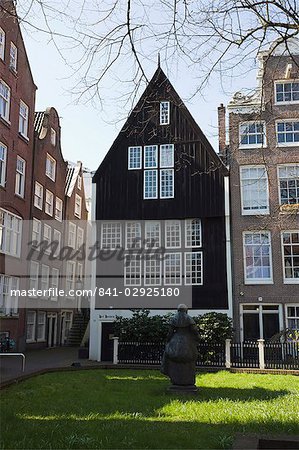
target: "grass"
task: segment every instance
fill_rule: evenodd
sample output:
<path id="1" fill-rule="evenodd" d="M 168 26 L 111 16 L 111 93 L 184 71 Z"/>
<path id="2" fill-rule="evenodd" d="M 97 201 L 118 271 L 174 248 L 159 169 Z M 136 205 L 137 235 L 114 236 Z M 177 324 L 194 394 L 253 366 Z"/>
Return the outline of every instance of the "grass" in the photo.
<path id="1" fill-rule="evenodd" d="M 123 370 L 88 370 L 86 371 L 51 373 L 35 377 L 3 391 L 1 401 L 1 449 L 71 449 L 75 448 L 86 449 L 100 448 L 109 449 L 211 449 L 230 448 L 236 433 L 254 432 L 266 434 L 299 434 L 299 378 L 291 375 L 267 375 L 220 372 L 216 373 L 205 373 L 197 376 L 198 395 L 194 397 L 182 397 L 167 393 L 168 380 L 157 371 Z"/>

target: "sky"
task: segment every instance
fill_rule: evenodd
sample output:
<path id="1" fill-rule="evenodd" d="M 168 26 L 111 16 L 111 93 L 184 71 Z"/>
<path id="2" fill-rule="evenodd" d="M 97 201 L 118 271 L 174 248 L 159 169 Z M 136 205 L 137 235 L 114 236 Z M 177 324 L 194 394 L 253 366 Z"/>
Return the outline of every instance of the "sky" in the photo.
<path id="1" fill-rule="evenodd" d="M 23 36 L 35 83 L 38 87 L 36 99 L 36 110 L 40 111 L 50 107 L 56 108 L 60 117 L 62 137 L 62 149 L 65 159 L 75 162 L 79 160 L 90 170 L 96 170 L 115 139 L 129 113 L 129 108 L 120 110 L 117 100 L 110 100 L 117 97 L 116 93 L 124 91 L 126 85 L 122 82 L 121 75 L 112 82 L 103 87 L 102 94 L 103 105 L 96 99 L 88 102 L 79 98 L 74 92 L 74 87 L 77 81 L 71 73 L 69 66 L 50 40 L 48 36 L 25 26 L 23 30 Z M 197 80 L 193 70 L 188 71 L 185 66 L 178 64 L 169 64 L 165 59 L 161 59 L 161 66 L 182 99 L 216 151 L 218 147 L 217 130 L 217 107 L 222 103 L 226 106 L 234 92 L 255 87 L 256 70 L 246 73 L 238 73 L 236 77 L 221 82 L 217 76 L 212 76 L 207 85 L 196 97 L 190 99 L 190 93 L 195 89 Z M 151 78 L 157 67 L 157 62 L 152 59 L 146 65 L 147 78 Z M 72 57 L 76 56 L 74 49 Z M 122 67 L 125 73 L 126 67 Z"/>

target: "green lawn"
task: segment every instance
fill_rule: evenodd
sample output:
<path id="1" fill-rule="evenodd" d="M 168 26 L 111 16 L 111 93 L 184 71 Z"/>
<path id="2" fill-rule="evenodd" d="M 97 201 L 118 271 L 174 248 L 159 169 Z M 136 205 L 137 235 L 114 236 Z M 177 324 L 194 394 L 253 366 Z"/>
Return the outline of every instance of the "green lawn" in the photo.
<path id="1" fill-rule="evenodd" d="M 52 373 L 36 377 L 4 390 L 1 397 L 1 449 L 33 449 L 37 448 L 50 449 L 90 448 L 119 449 L 181 449 L 230 448 L 236 432 L 253 432 L 275 434 L 299 434 L 299 377 L 287 375 L 232 374 L 224 371 L 216 373 L 204 373 L 197 376 L 198 395 L 194 397 L 186 397 L 171 395 L 166 392 L 169 381 L 157 371 L 121 370 L 88 370 L 84 371 Z"/>

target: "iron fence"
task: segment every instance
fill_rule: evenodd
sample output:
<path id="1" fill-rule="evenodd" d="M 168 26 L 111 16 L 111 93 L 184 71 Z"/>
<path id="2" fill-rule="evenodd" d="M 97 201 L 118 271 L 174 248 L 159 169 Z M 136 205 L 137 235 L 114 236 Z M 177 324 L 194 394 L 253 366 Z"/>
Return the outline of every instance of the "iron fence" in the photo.
<path id="1" fill-rule="evenodd" d="M 240 343 L 235 342 L 231 342 L 230 347 L 230 355 L 231 367 L 248 368 L 260 368 L 259 357 L 259 348 L 257 342 L 244 342 Z"/>
<path id="2" fill-rule="evenodd" d="M 270 342 L 265 342 L 264 353 L 265 351 L 265 367 L 269 369 L 278 369 L 299 370 L 299 343 L 297 342 L 276 343 Z"/>

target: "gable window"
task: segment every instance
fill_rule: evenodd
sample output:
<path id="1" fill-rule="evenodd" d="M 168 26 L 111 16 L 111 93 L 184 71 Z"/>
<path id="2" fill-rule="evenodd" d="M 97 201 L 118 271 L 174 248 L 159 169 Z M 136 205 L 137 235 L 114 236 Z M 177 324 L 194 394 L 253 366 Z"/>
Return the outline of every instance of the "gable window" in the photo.
<path id="1" fill-rule="evenodd" d="M 173 198 L 174 196 L 174 169 L 161 169 L 160 172 L 160 198 Z"/>
<path id="2" fill-rule="evenodd" d="M 149 258 L 145 259 L 144 264 L 144 284 L 147 286 L 157 286 L 161 285 L 161 266 L 162 268 L 161 260 L 156 256 L 153 255 Z"/>
<path id="3" fill-rule="evenodd" d="M 0 116 L 8 122 L 9 122 L 10 102 L 10 98 L 11 92 L 9 86 L 2 80 L 0 80 Z"/>
<path id="4" fill-rule="evenodd" d="M 46 189 L 45 207 L 45 213 L 51 216 L 53 216 L 54 197 L 53 193 L 51 191 L 47 190 Z"/>
<path id="5" fill-rule="evenodd" d="M 290 305 L 292 306 L 287 306 L 287 328 L 293 330 L 298 330 L 299 332 L 299 306 L 295 305 Z"/>
<path id="6" fill-rule="evenodd" d="M 261 284 L 272 283 L 272 260 L 271 251 L 270 232 L 266 231 L 257 231 L 253 232 L 244 232 L 243 235 L 244 268 L 245 278 L 245 284 Z"/>
<path id="7" fill-rule="evenodd" d="M 55 205 L 55 219 L 59 221 L 62 221 L 63 213 L 63 203 L 61 199 L 57 197 L 56 196 Z"/>
<path id="8" fill-rule="evenodd" d="M 200 219 L 187 219 L 185 222 L 185 244 L 187 248 L 194 247 L 200 247 L 201 245 L 201 223 Z"/>
<path id="9" fill-rule="evenodd" d="M 50 134 L 50 140 L 52 145 L 55 146 L 56 146 L 56 131 L 52 128 L 51 127 Z"/>
<path id="10" fill-rule="evenodd" d="M 161 102 L 160 103 L 160 125 L 168 125 L 170 122 L 170 102 L 168 101 L 163 101 Z"/>
<path id="11" fill-rule="evenodd" d="M 174 220 L 172 221 L 165 221 L 165 247 L 168 248 L 177 248 L 181 247 L 181 226 L 180 221 Z"/>
<path id="12" fill-rule="evenodd" d="M 145 170 L 144 173 L 144 199 L 157 199 L 158 197 L 158 183 L 157 170 Z"/>
<path id="13" fill-rule="evenodd" d="M 145 146 L 144 149 L 144 167 L 145 169 L 152 168 L 157 168 L 158 164 L 158 146 L 156 145 L 152 145 L 154 146 Z"/>
<path id="14" fill-rule="evenodd" d="M 127 222 L 126 225 L 126 249 L 137 248 L 141 248 L 141 224 L 138 222 Z"/>
<path id="15" fill-rule="evenodd" d="M 188 285 L 201 285 L 203 284 L 202 269 L 202 252 L 186 252 L 185 255 L 185 284 Z"/>
<path id="16" fill-rule="evenodd" d="M 165 253 L 164 264 L 164 284 L 167 285 L 180 285 L 181 283 L 181 275 L 182 277 L 181 268 L 181 258 L 182 254 L 180 253 Z"/>
<path id="17" fill-rule="evenodd" d="M 17 155 L 16 170 L 15 189 L 15 194 L 21 197 L 24 197 L 25 187 L 25 168 L 26 164 L 24 160 L 18 156 Z"/>
<path id="18" fill-rule="evenodd" d="M 68 224 L 68 246 L 74 249 L 76 248 L 76 226 L 74 223 L 70 222 Z"/>
<path id="19" fill-rule="evenodd" d="M 279 191 L 280 204 L 288 204 L 290 205 L 295 204 L 299 204 L 299 164 L 294 164 L 292 165 L 278 166 Z"/>
<path id="20" fill-rule="evenodd" d="M 160 145 L 160 168 L 170 168 L 174 166 L 174 145 L 172 144 L 162 144 L 164 145 Z"/>
<path id="21" fill-rule="evenodd" d="M 265 124 L 262 122 L 244 122 L 239 125 L 239 137 L 240 147 L 249 147 L 247 148 L 266 146 L 265 131 Z"/>
<path id="22" fill-rule="evenodd" d="M 38 290 L 38 281 L 39 267 L 39 263 L 35 261 L 31 261 L 30 264 L 30 274 L 29 289 L 31 290 L 36 289 L 34 290 Z"/>
<path id="23" fill-rule="evenodd" d="M 53 181 L 55 181 L 56 173 L 56 160 L 48 154 L 47 153 L 46 162 L 46 175 Z"/>
<path id="24" fill-rule="evenodd" d="M 76 217 L 81 218 L 82 203 L 82 199 L 77 193 L 75 196 L 75 208 L 74 213 Z"/>
<path id="25" fill-rule="evenodd" d="M 27 312 L 26 331 L 26 342 L 34 342 L 35 340 L 35 336 L 36 316 L 36 312 L 34 311 L 29 311 Z"/>
<path id="26" fill-rule="evenodd" d="M 0 252 L 16 257 L 20 257 L 21 249 L 22 225 L 22 219 L 19 217 L 3 209 L 0 209 Z"/>
<path id="27" fill-rule="evenodd" d="M 265 166 L 240 166 L 240 177 L 242 212 L 242 215 L 263 214 L 269 214 L 269 206 L 268 183 L 268 179 L 266 170 Z"/>
<path id="28" fill-rule="evenodd" d="M 0 59 L 4 60 L 5 52 L 5 33 L 3 29 L 1 27 L 0 30 Z"/>
<path id="29" fill-rule="evenodd" d="M 299 229 L 294 231 L 288 231 L 282 232 L 282 242 L 283 254 L 284 276 L 284 283 L 288 284 L 293 283 L 299 283 Z"/>
<path id="30" fill-rule="evenodd" d="M 145 247 L 148 248 L 159 248 L 161 245 L 161 229 L 160 222 L 152 221 L 147 221 L 149 222 L 145 222 Z"/>
<path id="31" fill-rule="evenodd" d="M 37 246 L 41 241 L 41 221 L 35 218 L 33 218 L 32 223 L 32 238 L 33 246 Z"/>
<path id="32" fill-rule="evenodd" d="M 277 103 L 288 103 L 299 102 L 299 80 L 296 80 L 296 81 L 289 82 L 291 81 L 283 82 L 276 82 L 275 84 L 276 100 Z"/>
<path id="33" fill-rule="evenodd" d="M 129 170 L 136 169 L 141 169 L 142 163 L 142 147 L 138 146 L 134 146 L 136 147 L 129 147 L 128 150 L 128 168 Z"/>
<path id="34" fill-rule="evenodd" d="M 42 210 L 43 206 L 43 186 L 37 182 L 35 182 L 35 186 L 34 201 L 34 206 L 41 210 Z"/>
<path id="35" fill-rule="evenodd" d="M 77 182 L 77 186 L 78 190 L 81 190 L 82 188 L 82 176 L 78 175 Z"/>
<path id="36" fill-rule="evenodd" d="M 132 254 L 128 255 L 125 255 L 124 268 L 124 282 L 125 286 L 133 286 L 131 285 L 140 286 L 141 284 L 141 262 L 140 255 L 137 255 Z"/>
<path id="37" fill-rule="evenodd" d="M 45 253 L 48 254 L 52 253 L 51 252 L 51 248 L 50 246 L 52 242 L 52 230 L 51 226 L 45 223 L 43 229 L 43 241 L 46 241 L 47 248 L 45 249 Z"/>
<path id="38" fill-rule="evenodd" d="M 287 121 L 282 121 L 276 122 L 276 127 L 277 145 L 280 146 L 298 146 L 299 144 L 299 121 L 289 120 Z"/>
<path id="39" fill-rule="evenodd" d="M 10 51 L 10 68 L 12 68 L 15 72 L 17 69 L 17 48 L 13 42 L 11 42 Z"/>
<path id="40" fill-rule="evenodd" d="M 19 115 L 19 133 L 26 138 L 28 137 L 28 113 L 29 109 L 27 105 L 21 100 L 20 102 Z"/>
<path id="41" fill-rule="evenodd" d="M 121 247 L 122 243 L 121 225 L 122 224 L 114 222 L 110 222 L 112 223 L 102 223 L 101 230 L 101 247 L 102 249 L 106 249 L 113 250 Z"/>
<path id="42" fill-rule="evenodd" d="M 6 176 L 6 170 L 7 152 L 7 147 L 5 146 L 0 141 L 0 186 L 5 186 Z"/>

